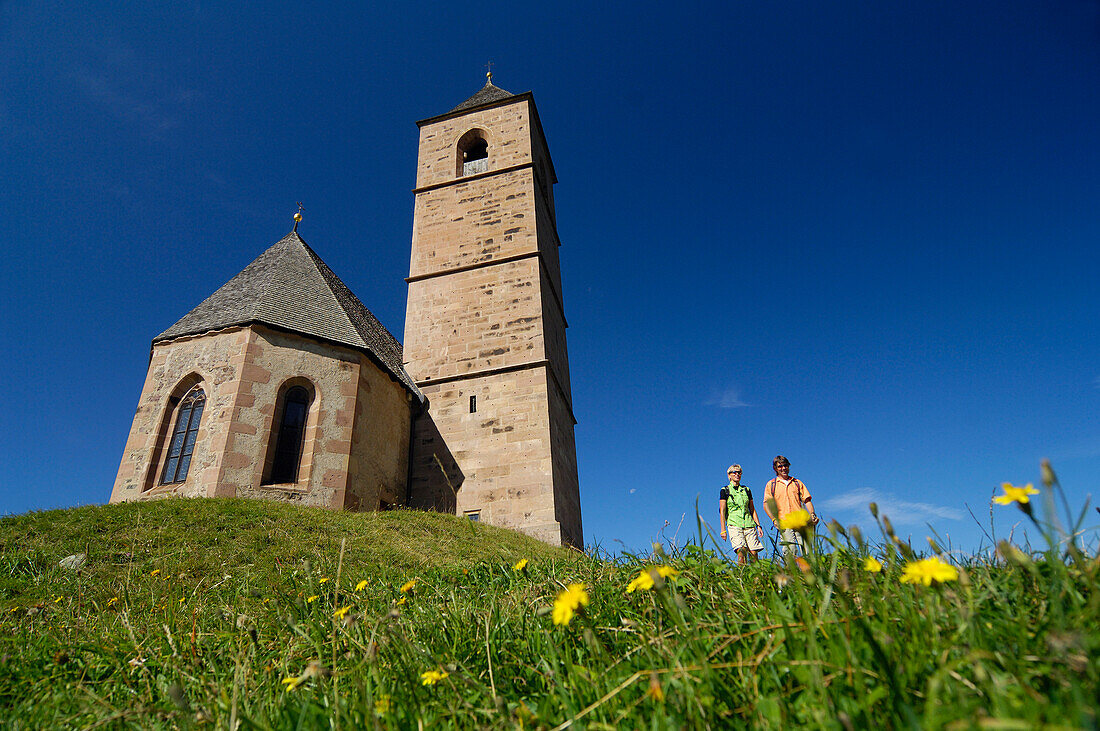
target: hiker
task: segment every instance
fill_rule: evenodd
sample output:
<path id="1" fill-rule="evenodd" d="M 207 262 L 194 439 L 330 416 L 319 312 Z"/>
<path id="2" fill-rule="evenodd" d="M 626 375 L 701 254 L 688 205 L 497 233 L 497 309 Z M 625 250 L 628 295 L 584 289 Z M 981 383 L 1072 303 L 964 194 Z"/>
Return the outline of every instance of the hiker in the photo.
<path id="1" fill-rule="evenodd" d="M 801 480 L 789 476 L 790 462 L 782 455 L 778 455 L 773 461 L 773 470 L 777 476 L 767 483 L 764 494 L 764 503 L 765 509 L 776 528 L 781 530 L 781 540 L 785 554 L 796 552 L 796 548 L 804 555 L 807 549 L 803 534 L 794 528 L 780 529 L 780 522 L 784 517 L 798 510 L 806 510 L 810 517 L 810 524 L 807 528 L 807 534 L 819 520 L 814 509 L 809 492 Z"/>
<path id="2" fill-rule="evenodd" d="M 720 490 L 720 499 L 721 538 L 725 540 L 728 533 L 731 546 L 738 555 L 738 565 L 748 565 L 750 554 L 753 560 L 757 560 L 759 551 L 763 549 L 762 541 L 763 531 L 759 521 L 750 489 L 740 483 L 742 472 L 740 465 L 734 464 L 729 467 L 727 473 L 729 483 Z"/>

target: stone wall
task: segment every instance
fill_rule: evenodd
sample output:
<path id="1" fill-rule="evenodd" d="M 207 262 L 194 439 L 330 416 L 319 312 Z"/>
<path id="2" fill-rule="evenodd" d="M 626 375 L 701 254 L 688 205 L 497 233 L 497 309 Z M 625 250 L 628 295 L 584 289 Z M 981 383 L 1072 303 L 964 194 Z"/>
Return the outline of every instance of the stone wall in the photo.
<path id="1" fill-rule="evenodd" d="M 256 325 L 155 344 L 148 373 L 110 502 L 168 496 L 233 496 L 290 501 L 332 508 L 377 509 L 382 498 L 391 504 L 406 491 L 410 406 L 405 390 L 361 352 Z M 174 425 L 175 405 L 193 382 L 201 383 L 207 395 L 190 471 L 182 484 L 159 485 L 168 433 Z M 311 395 L 297 481 L 268 485 L 282 399 L 289 386 L 302 385 Z"/>

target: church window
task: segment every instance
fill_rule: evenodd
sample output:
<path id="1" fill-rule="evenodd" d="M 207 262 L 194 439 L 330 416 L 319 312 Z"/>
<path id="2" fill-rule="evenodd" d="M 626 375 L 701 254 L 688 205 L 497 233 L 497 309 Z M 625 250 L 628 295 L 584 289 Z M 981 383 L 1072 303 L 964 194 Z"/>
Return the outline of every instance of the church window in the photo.
<path id="1" fill-rule="evenodd" d="M 458 145 L 458 162 L 459 168 L 458 173 L 461 177 L 488 171 L 488 143 L 481 130 L 474 129 L 469 131 L 460 138 Z"/>
<path id="2" fill-rule="evenodd" d="M 300 386 L 295 386 L 287 390 L 283 400 L 281 417 L 279 421 L 275 450 L 269 479 L 264 482 L 270 484 L 280 484 L 297 482 L 307 417 L 311 398 L 308 391 Z"/>
<path id="3" fill-rule="evenodd" d="M 175 427 L 173 431 L 161 480 L 162 484 L 178 483 L 186 480 L 194 450 L 202 413 L 205 403 L 205 392 L 197 386 L 187 393 L 179 404 Z"/>
<path id="4" fill-rule="evenodd" d="M 469 401 L 470 409 L 470 413 L 476 413 L 476 405 L 477 407 L 476 399 L 476 395 L 471 395 Z"/>

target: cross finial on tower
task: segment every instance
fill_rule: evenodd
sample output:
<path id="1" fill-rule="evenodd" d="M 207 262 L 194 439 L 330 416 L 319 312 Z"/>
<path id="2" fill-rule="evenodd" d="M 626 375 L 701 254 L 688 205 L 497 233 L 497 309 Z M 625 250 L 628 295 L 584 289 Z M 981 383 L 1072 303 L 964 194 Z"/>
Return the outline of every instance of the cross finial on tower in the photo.
<path id="1" fill-rule="evenodd" d="M 298 210 L 293 217 L 294 223 L 293 232 L 297 232 L 298 225 L 302 219 L 302 214 L 303 206 L 301 202 L 297 202 Z"/>
<path id="2" fill-rule="evenodd" d="M 492 67 L 493 63 L 490 59 L 486 65 L 487 70 L 486 77 L 487 78 L 486 85 L 492 85 Z"/>

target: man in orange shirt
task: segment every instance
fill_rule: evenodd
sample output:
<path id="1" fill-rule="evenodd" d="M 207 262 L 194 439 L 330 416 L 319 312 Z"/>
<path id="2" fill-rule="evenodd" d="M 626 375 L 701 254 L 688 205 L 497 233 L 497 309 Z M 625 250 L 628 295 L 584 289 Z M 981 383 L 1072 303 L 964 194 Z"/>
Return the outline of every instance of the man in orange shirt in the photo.
<path id="1" fill-rule="evenodd" d="M 789 476 L 790 462 L 782 455 L 778 455 L 773 461 L 773 467 L 776 477 L 767 483 L 764 493 L 764 507 L 777 529 L 781 519 L 793 512 L 804 509 L 809 512 L 811 524 L 817 525 L 818 520 L 809 492 L 801 480 Z M 784 552 L 794 552 L 796 546 L 805 554 L 806 546 L 800 533 L 793 529 L 780 530 Z"/>

